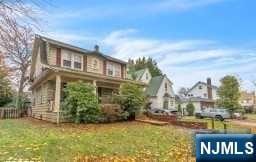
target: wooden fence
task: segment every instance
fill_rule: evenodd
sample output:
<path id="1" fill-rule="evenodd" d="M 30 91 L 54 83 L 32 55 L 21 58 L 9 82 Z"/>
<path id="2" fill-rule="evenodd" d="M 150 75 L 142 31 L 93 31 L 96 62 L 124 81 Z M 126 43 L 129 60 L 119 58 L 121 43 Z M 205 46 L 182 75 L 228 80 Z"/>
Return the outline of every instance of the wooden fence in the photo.
<path id="1" fill-rule="evenodd" d="M 23 115 L 22 114 L 23 111 L 19 109 L 13 108 L 0 108 L 0 119 L 12 119 L 19 118 Z"/>

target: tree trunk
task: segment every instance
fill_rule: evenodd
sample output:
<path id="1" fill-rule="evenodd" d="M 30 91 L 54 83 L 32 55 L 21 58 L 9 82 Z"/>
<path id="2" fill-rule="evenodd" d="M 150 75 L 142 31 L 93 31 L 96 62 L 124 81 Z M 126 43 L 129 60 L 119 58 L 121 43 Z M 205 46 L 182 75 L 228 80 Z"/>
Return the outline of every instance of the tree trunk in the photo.
<path id="1" fill-rule="evenodd" d="M 22 72 L 19 84 L 19 89 L 18 90 L 16 104 L 16 108 L 20 109 L 21 107 L 22 109 L 21 101 L 23 96 L 23 92 L 25 81 L 25 74 L 26 73 Z"/>

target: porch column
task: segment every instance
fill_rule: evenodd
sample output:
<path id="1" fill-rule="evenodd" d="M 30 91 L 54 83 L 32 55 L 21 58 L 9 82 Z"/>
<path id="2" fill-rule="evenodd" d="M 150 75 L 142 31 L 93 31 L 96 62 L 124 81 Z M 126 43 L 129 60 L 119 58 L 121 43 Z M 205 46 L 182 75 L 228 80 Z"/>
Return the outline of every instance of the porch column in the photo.
<path id="1" fill-rule="evenodd" d="M 60 102 L 61 88 L 61 76 L 60 75 L 56 75 L 56 80 L 55 95 L 55 110 L 54 108 L 55 112 L 58 112 L 60 109 Z"/>
<path id="2" fill-rule="evenodd" d="M 95 80 L 93 80 L 93 85 L 95 88 L 94 94 L 95 93 L 97 96 L 97 81 Z"/>
<path id="3" fill-rule="evenodd" d="M 57 112 L 57 124 L 59 124 L 59 118 L 60 104 L 61 90 L 61 77 L 60 75 L 56 75 L 56 79 L 55 92 L 55 107 L 54 111 Z"/>

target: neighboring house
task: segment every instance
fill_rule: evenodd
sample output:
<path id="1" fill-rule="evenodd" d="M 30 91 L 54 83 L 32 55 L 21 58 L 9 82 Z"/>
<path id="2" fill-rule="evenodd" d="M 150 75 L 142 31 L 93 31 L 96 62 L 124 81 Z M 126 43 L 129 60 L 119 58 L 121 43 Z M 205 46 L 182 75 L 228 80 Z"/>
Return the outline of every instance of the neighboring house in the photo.
<path id="1" fill-rule="evenodd" d="M 247 111 L 253 111 L 255 108 L 256 102 L 256 98 L 254 90 L 253 92 L 242 91 L 241 93 L 240 102 L 241 106 Z"/>
<path id="2" fill-rule="evenodd" d="M 218 87 L 213 85 L 212 86 L 211 79 L 209 78 L 207 78 L 207 83 L 199 81 L 193 87 L 188 90 L 185 96 L 186 97 L 181 97 L 180 101 L 181 103 L 181 107 L 184 109 L 186 109 L 186 105 L 190 102 L 195 106 L 195 112 L 198 111 L 200 111 L 207 108 L 214 108 L 216 104 L 216 100 L 218 99 L 217 93 Z"/>
<path id="3" fill-rule="evenodd" d="M 171 109 L 175 109 L 175 95 L 172 87 L 173 83 L 168 79 L 166 75 L 156 76 L 157 77 L 152 77 L 151 74 L 147 68 L 145 69 L 140 70 L 136 72 L 135 73 L 136 79 L 145 83 L 148 84 L 148 85 L 145 90 L 146 95 L 149 97 L 149 101 L 151 102 L 151 108 L 156 108 Z"/>
<path id="4" fill-rule="evenodd" d="M 142 69 L 135 72 L 136 81 L 137 80 L 139 80 L 147 84 L 149 83 L 152 78 L 151 74 L 148 68 L 144 69 Z"/>
<path id="5" fill-rule="evenodd" d="M 104 98 L 104 102 L 106 102 L 106 98 L 109 98 L 113 93 L 118 92 L 121 83 L 130 82 L 142 85 L 146 85 L 143 82 L 133 81 L 126 79 L 126 62 L 103 54 L 99 51 L 99 47 L 95 45 L 95 50 L 92 51 L 73 46 L 62 42 L 47 38 L 42 36 L 36 35 L 33 47 L 32 56 L 32 61 L 30 77 L 32 94 L 33 94 L 32 111 L 32 116 L 37 118 L 54 122 L 59 122 L 59 115 L 61 111 L 61 103 L 63 100 L 63 89 L 68 82 L 77 81 L 79 80 L 93 84 L 96 87 L 95 92 L 101 102 Z"/>

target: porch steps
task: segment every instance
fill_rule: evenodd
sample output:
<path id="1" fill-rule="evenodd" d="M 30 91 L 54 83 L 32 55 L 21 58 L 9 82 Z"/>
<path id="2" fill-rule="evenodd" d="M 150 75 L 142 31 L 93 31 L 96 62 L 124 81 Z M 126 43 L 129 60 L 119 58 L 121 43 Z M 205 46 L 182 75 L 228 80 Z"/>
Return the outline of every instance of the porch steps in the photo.
<path id="1" fill-rule="evenodd" d="M 167 122 L 153 120 L 147 119 L 136 119 L 136 121 L 150 124 L 155 125 L 162 126 L 170 124 Z"/>

